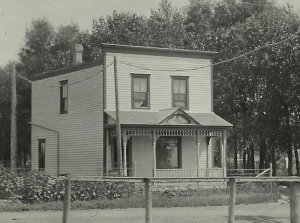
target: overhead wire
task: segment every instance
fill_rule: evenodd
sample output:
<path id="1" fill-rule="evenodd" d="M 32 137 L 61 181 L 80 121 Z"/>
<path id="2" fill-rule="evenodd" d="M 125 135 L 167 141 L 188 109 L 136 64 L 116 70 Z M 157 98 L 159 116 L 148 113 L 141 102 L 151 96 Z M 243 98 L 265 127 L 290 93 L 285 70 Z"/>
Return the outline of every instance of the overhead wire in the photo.
<path id="1" fill-rule="evenodd" d="M 31 85 L 34 82 L 35 84 L 36 85 L 46 87 L 53 88 L 57 88 L 61 86 L 59 85 L 47 85 L 39 83 L 36 82 L 29 79 L 19 74 L 16 74 L 16 76 L 30 83 Z M 69 83 L 68 86 L 70 86 L 78 84 L 91 79 L 97 76 L 103 72 L 104 68 L 104 67 L 103 66 L 102 70 L 99 71 L 95 74 L 86 78 L 73 82 Z M 107 68 L 113 64 L 114 63 L 111 63 L 105 67 L 106 69 Z"/>
<path id="2" fill-rule="evenodd" d="M 255 52 L 264 48 L 265 48 L 278 45 L 284 42 L 286 42 L 290 40 L 290 38 L 288 38 L 278 42 L 266 44 L 262 46 L 258 47 L 253 50 L 240 55 L 234 57 L 226 60 L 221 61 L 211 64 L 197 67 L 193 68 L 174 69 L 162 69 L 148 68 L 123 61 L 118 59 L 119 62 L 124 64 L 130 66 L 141 69 L 149 71 L 163 71 L 161 72 L 168 71 L 173 72 L 186 71 L 190 71 L 197 70 L 213 66 L 215 66 L 233 61 L 239 59 Z"/>
<path id="3" fill-rule="evenodd" d="M 118 62 L 119 62 L 128 66 L 129 66 L 149 71 L 163 71 L 161 72 L 168 71 L 173 72 L 186 71 L 190 71 L 197 70 L 213 66 L 215 66 L 233 61 L 249 55 L 257 51 L 268 47 L 275 46 L 288 41 L 291 39 L 289 38 L 273 43 L 268 43 L 262 46 L 255 48 L 255 49 L 240 55 L 231 58 L 226 60 L 221 61 L 211 64 L 192 68 L 174 69 L 162 69 L 148 68 L 123 61 L 119 59 L 118 58 Z M 113 64 L 113 62 L 112 62 L 94 75 L 78 81 L 71 83 L 67 84 L 70 85 L 75 85 L 83 82 L 84 81 L 91 79 L 97 76 L 102 72 L 103 72 L 104 68 L 107 68 Z M 37 83 L 23 76 L 18 74 L 16 74 L 18 77 L 32 84 L 33 82 L 36 84 L 34 85 L 39 85 L 45 87 L 54 87 L 52 88 L 60 87 L 60 85 L 46 85 Z"/>

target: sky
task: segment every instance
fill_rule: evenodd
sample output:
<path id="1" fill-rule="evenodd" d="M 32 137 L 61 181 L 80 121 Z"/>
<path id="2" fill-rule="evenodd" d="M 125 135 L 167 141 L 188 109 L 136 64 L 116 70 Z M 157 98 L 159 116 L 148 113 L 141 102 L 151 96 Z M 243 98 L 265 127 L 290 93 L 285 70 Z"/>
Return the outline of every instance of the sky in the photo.
<path id="1" fill-rule="evenodd" d="M 55 27 L 62 25 L 67 25 L 73 22 L 79 25 L 81 31 L 91 31 L 92 21 L 101 17 L 105 17 L 112 14 L 113 10 L 120 12 L 133 12 L 142 15 L 150 15 L 151 9 L 157 9 L 161 0 L 0 0 L 0 67 L 4 66 L 10 61 L 17 60 L 19 51 L 24 45 L 25 35 L 26 29 L 30 28 L 31 23 L 33 19 L 47 18 L 51 24 Z M 288 3 L 294 6 L 297 11 L 300 11 L 300 0 L 276 0 L 280 4 L 284 4 Z M 180 9 L 184 8 L 188 4 L 189 0 L 169 0 L 173 5 Z"/>

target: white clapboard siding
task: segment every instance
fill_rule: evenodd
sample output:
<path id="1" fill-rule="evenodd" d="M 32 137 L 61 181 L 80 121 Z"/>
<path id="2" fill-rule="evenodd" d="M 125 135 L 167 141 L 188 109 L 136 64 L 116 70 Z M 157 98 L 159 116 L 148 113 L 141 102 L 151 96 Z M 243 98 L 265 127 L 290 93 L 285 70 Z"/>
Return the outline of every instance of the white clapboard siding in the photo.
<path id="1" fill-rule="evenodd" d="M 120 110 L 131 110 L 131 73 L 142 74 L 150 74 L 150 110 L 158 111 L 158 110 L 172 107 L 171 84 L 171 76 L 189 76 L 189 111 L 198 112 L 212 112 L 212 88 L 211 84 L 212 76 L 210 64 L 212 60 L 206 59 L 181 57 L 138 54 L 112 53 L 108 52 L 106 55 L 106 63 L 110 65 L 113 61 L 113 56 L 117 57 L 119 93 Z M 111 110 L 115 110 L 114 93 L 114 70 L 113 66 L 107 67 L 106 78 L 106 109 Z M 121 63 L 122 61 L 141 67 L 152 69 L 172 70 L 179 69 L 194 68 L 204 66 L 202 69 L 176 72 L 174 71 L 155 71 L 145 70 L 141 68 L 134 67 Z"/>
<path id="2" fill-rule="evenodd" d="M 138 177 L 152 177 L 153 175 L 153 150 L 152 141 L 150 137 L 148 136 L 133 136 L 132 139 L 132 159 L 135 164 L 135 176 Z"/>
<path id="3" fill-rule="evenodd" d="M 101 66 L 95 66 L 93 67 L 84 69 L 40 80 L 34 82 L 32 86 L 32 123 L 58 131 L 60 136 L 60 173 L 70 173 L 73 175 L 103 175 L 103 75 Z M 36 169 L 38 165 L 38 151 L 37 140 L 40 138 L 46 138 L 46 172 L 52 174 L 56 173 L 57 157 L 57 137 L 55 133 L 32 125 L 32 156 L 33 168 Z M 49 86 L 58 86 L 61 80 L 67 80 L 70 85 L 68 88 L 68 114 L 60 114 L 60 91 L 59 87 L 46 87 Z M 76 82 L 78 84 L 71 85 Z"/>
<path id="4" fill-rule="evenodd" d="M 38 170 L 38 139 L 45 139 L 46 146 L 45 147 L 45 169 L 47 169 L 47 173 L 51 174 L 52 175 L 56 175 L 57 173 L 57 133 L 50 131 L 42 129 L 33 128 L 32 131 L 32 148 L 36 148 L 35 149 L 32 153 L 32 169 L 34 170 Z"/>
<path id="5" fill-rule="evenodd" d="M 197 165 L 197 148 L 196 141 L 195 137 L 187 136 L 183 136 L 182 139 L 182 168 L 187 169 L 195 169 L 196 171 Z M 207 146 L 206 137 L 200 137 L 200 151 L 199 164 L 200 164 L 199 168 L 206 168 L 207 162 Z"/>

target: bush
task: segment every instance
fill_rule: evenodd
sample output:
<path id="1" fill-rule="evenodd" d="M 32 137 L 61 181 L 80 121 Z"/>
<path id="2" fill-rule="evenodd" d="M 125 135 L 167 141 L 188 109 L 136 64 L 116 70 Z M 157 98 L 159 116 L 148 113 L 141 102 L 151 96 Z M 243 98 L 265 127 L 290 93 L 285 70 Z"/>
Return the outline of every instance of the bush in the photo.
<path id="1" fill-rule="evenodd" d="M 31 204 L 46 202 L 53 202 L 62 201 L 64 198 L 64 177 L 53 177 L 36 171 L 20 174 L 11 173 L 0 166 L 0 199 L 6 199 L 12 201 L 20 201 L 24 203 Z M 85 201 L 98 200 L 105 201 L 118 199 L 125 202 L 132 201 L 132 205 L 134 206 L 137 198 L 145 197 L 142 193 L 137 191 L 134 183 L 99 182 L 72 182 L 71 193 L 71 197 L 72 201 Z M 162 200 L 168 200 L 171 206 L 184 206 L 188 204 L 180 204 L 180 202 L 189 202 L 192 206 L 197 205 L 219 205 L 220 202 L 224 204 L 224 199 L 227 199 L 229 192 L 227 187 L 210 189 L 205 189 L 199 190 L 175 187 L 167 187 L 154 192 L 154 197 L 162 198 L 157 200 L 157 206 L 166 206 Z M 270 183 L 244 183 L 242 184 L 237 184 L 237 194 L 259 194 L 270 193 Z M 279 187 L 273 184 L 273 192 L 277 193 Z M 259 199 L 263 200 L 263 196 L 259 195 L 255 200 Z M 201 202 L 194 200 L 201 197 Z M 106 206 L 102 202 L 101 205 Z"/>
<path id="2" fill-rule="evenodd" d="M 7 199 L 15 201 L 20 201 L 24 203 L 30 203 L 56 201 L 62 201 L 64 197 L 64 177 L 53 177 L 37 171 L 29 172 L 25 174 L 21 174 L 11 173 L 2 167 L 0 167 L 0 199 Z M 73 201 L 86 201 L 105 198 L 110 199 L 127 198 L 135 193 L 134 184 L 130 183 L 117 183 L 95 182 L 72 182 L 71 197 Z"/>

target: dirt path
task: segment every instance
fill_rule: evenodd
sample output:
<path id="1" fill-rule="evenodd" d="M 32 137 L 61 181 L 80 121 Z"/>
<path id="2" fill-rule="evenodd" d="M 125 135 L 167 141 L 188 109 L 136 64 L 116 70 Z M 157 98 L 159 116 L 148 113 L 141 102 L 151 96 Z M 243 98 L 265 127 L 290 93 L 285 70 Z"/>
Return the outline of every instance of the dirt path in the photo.
<path id="1" fill-rule="evenodd" d="M 228 207 L 226 206 L 220 206 L 218 207 L 202 207 L 180 208 L 153 208 L 153 223 L 203 223 L 227 223 Z M 289 204 L 271 203 L 266 204 L 246 205 L 240 205 L 236 206 L 236 223 L 247 223 L 251 222 L 260 223 L 289 223 Z M 134 209 L 84 210 L 71 210 L 71 223 L 94 223 L 98 222 L 105 223 L 141 223 L 145 222 L 144 217 L 144 209 Z M 62 212 L 56 211 L 31 211 L 29 212 L 0 212 L 0 223 L 61 223 L 62 219 Z"/>

